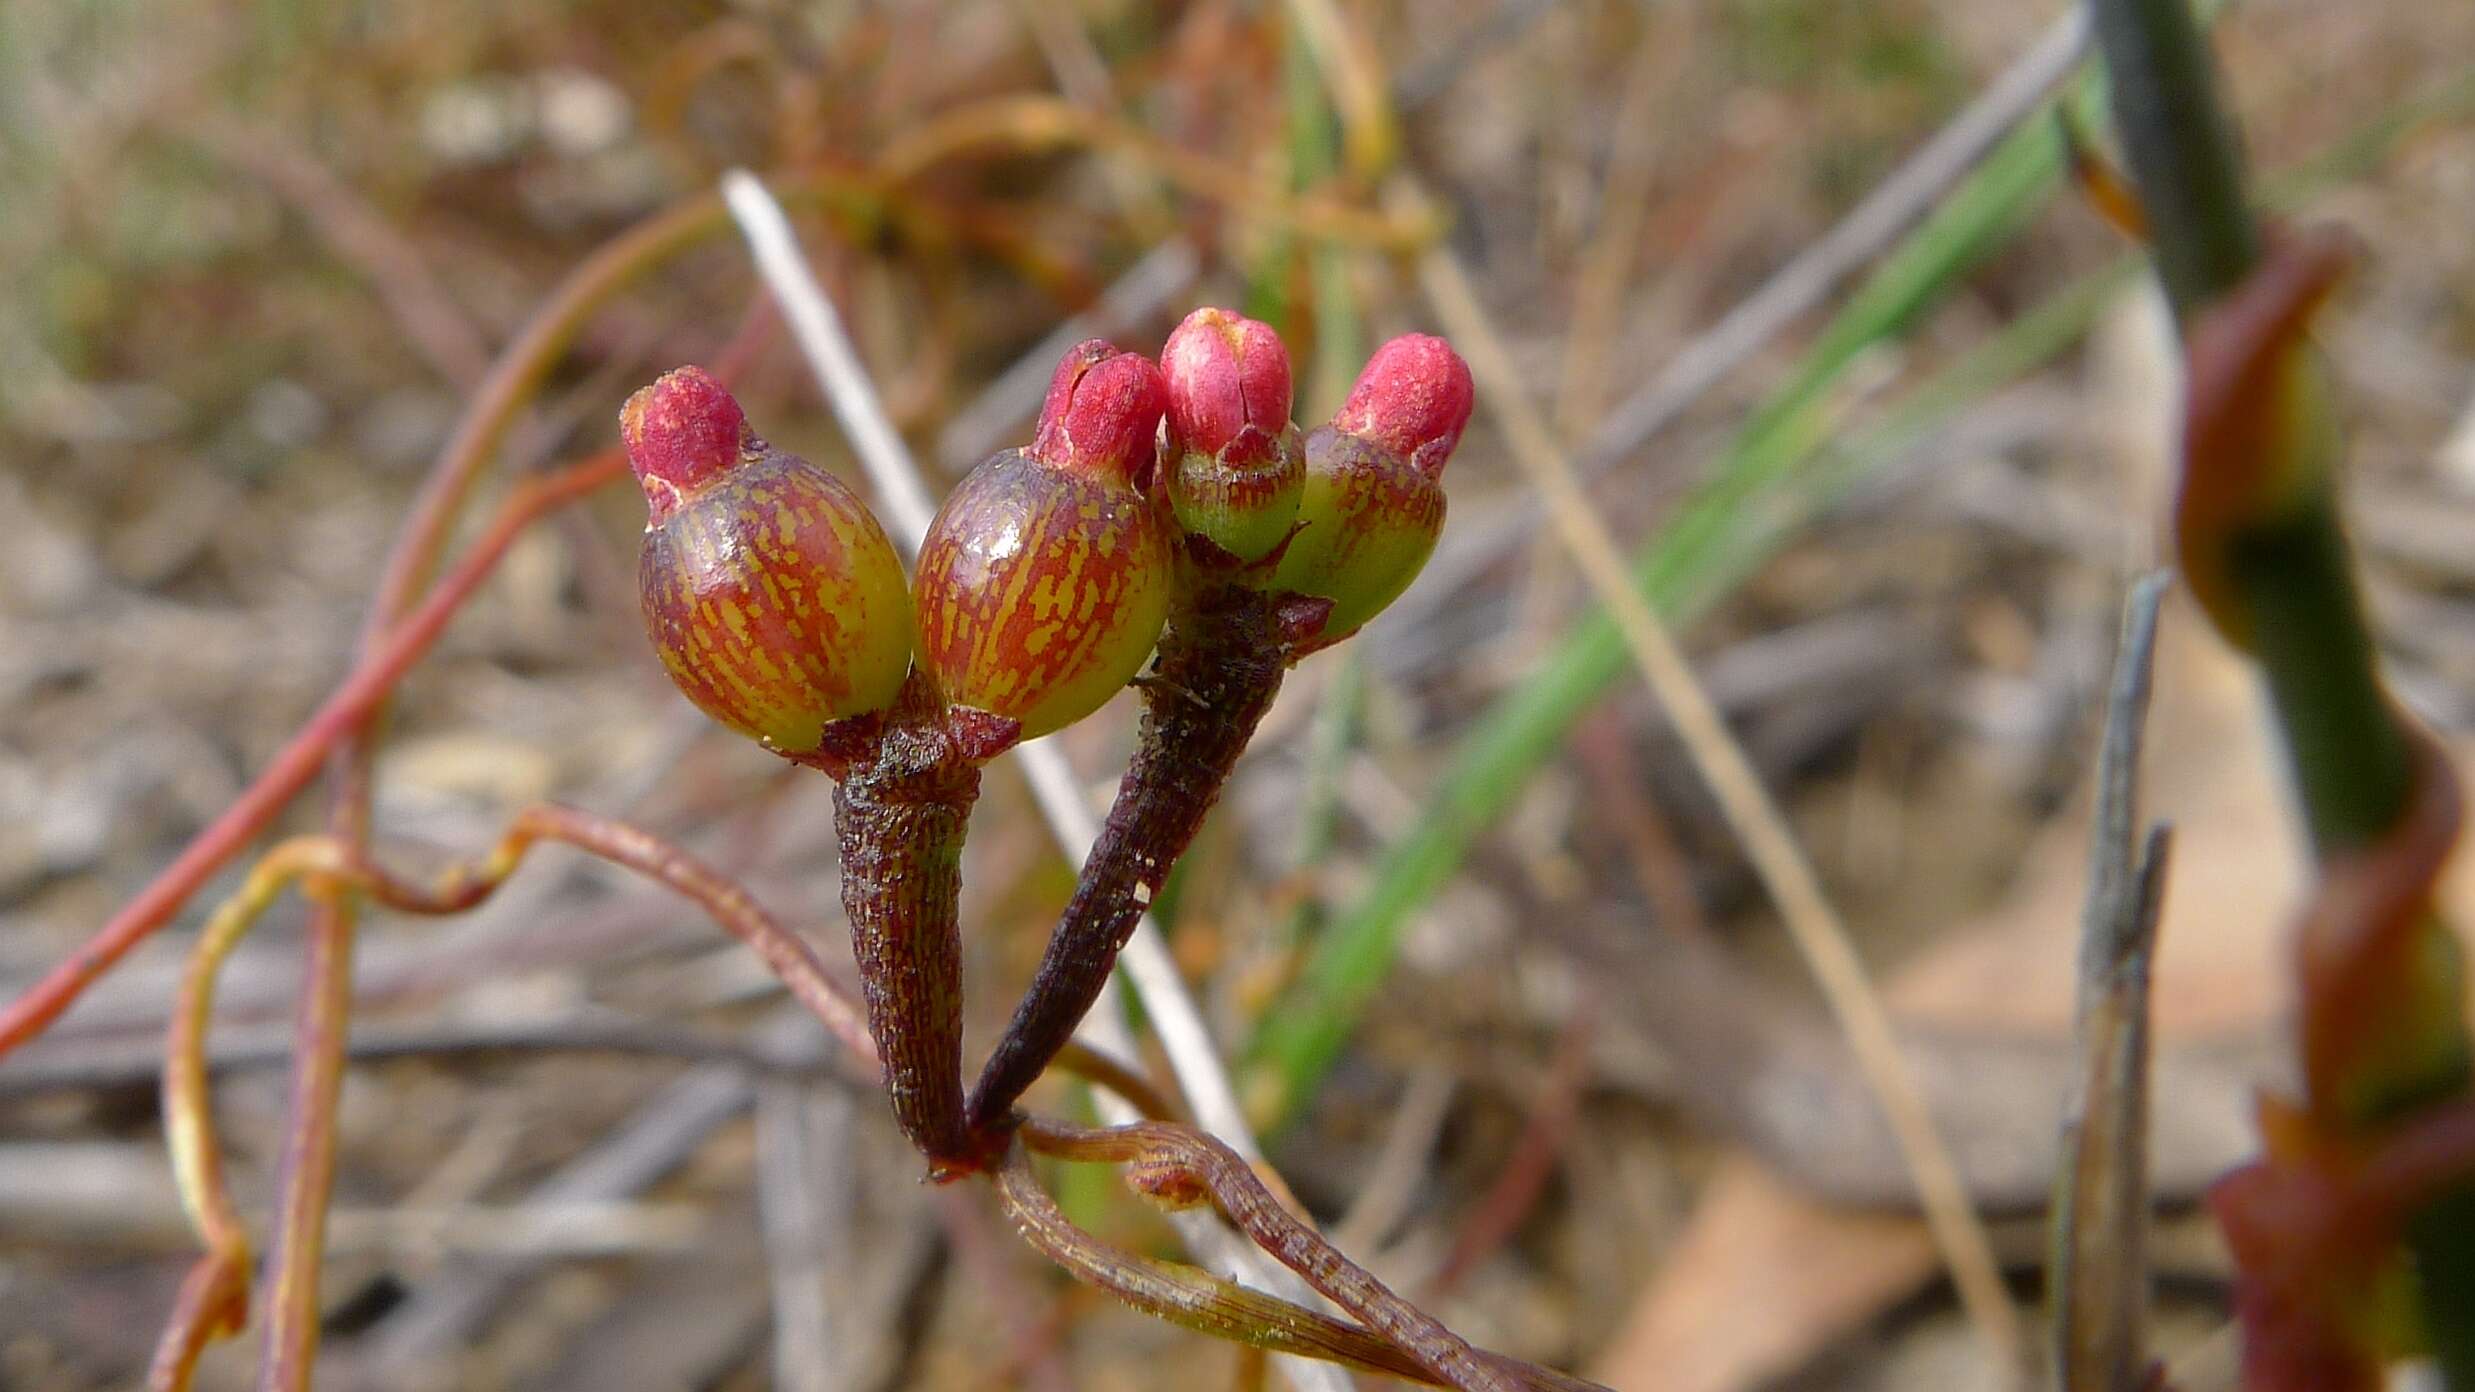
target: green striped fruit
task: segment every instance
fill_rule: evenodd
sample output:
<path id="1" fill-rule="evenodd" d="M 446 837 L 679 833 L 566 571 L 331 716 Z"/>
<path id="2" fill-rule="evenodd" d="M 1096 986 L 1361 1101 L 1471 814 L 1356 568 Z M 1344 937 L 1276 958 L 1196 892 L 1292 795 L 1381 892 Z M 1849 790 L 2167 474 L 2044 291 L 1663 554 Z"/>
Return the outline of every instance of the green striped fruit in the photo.
<path id="1" fill-rule="evenodd" d="M 1440 534 L 1446 507 L 1440 476 L 1470 417 L 1475 393 L 1467 366 L 1441 338 L 1409 334 L 1386 343 L 1371 358 L 1346 402 L 1330 423 L 1309 433 L 1305 443 L 1305 487 L 1298 514 L 1302 524 L 1275 568 L 1273 589 L 1329 599 L 1334 605 L 1314 646 L 1328 646 L 1349 636 L 1398 597 L 1422 569 Z"/>
<path id="2" fill-rule="evenodd" d="M 672 371 L 631 397 L 622 413 L 622 435 L 650 509 L 639 565 L 640 596 L 647 632 L 665 668 L 684 695 L 715 720 L 787 755 L 814 752 L 828 723 L 891 707 L 909 669 L 913 614 L 900 560 L 874 515 L 848 486 L 803 460 L 772 448 L 749 431 L 739 405 L 701 368 Z"/>
<path id="3" fill-rule="evenodd" d="M 1151 362 L 1094 339 L 1071 350 L 1056 372 L 1031 449 L 994 455 L 957 486 L 933 520 L 919 558 L 917 648 L 921 667 L 947 702 L 1014 719 L 1026 740 L 1054 731 L 1089 715 L 1136 674 L 1166 621 L 1173 573 L 1166 526 L 1141 489 L 1154 465 L 1164 392 L 1159 371 Z"/>

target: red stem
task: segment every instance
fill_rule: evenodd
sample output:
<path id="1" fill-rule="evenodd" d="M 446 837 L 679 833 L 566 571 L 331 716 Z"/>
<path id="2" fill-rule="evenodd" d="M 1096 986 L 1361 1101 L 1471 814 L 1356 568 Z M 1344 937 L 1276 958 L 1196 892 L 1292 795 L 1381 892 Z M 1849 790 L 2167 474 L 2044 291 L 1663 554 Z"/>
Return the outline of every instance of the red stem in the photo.
<path id="1" fill-rule="evenodd" d="M 286 1134 L 277 1176 L 279 1198 L 264 1285 L 268 1289 L 259 1385 L 268 1392 L 305 1392 L 311 1382 L 319 1334 L 318 1288 L 325 1227 L 335 1174 L 336 1114 L 346 1062 L 358 906 L 348 894 L 313 895 Z M 366 657 L 402 617 L 433 570 L 465 492 L 565 344 L 600 303 L 699 233 L 704 215 L 691 205 L 641 223 L 580 264 L 489 373 L 463 425 L 427 481 L 414 515 L 400 533 L 364 625 L 359 651 Z M 389 701 L 383 696 L 336 747 L 331 758 L 330 834 L 357 854 L 368 842 L 376 749 Z M 744 365 L 737 356 L 759 340 L 743 331 L 718 369 L 726 378 Z M 742 326 L 752 329 L 766 320 L 761 300 Z"/>
<path id="2" fill-rule="evenodd" d="M 1402 1345 L 1369 1330 L 1237 1284 L 1191 1266 L 1141 1256 L 1106 1244 L 1074 1225 L 1040 1186 L 1023 1147 L 1014 1147 L 992 1180 L 1001 1205 L 1027 1243 L 1082 1281 L 1143 1312 L 1173 1324 L 1252 1349 L 1351 1365 L 1384 1375 L 1430 1385 L 1448 1384 Z M 1598 1385 L 1481 1349 L 1474 1355 L 1523 1392 L 1608 1392 Z"/>
<path id="3" fill-rule="evenodd" d="M 539 516 L 599 487 L 624 473 L 624 459 L 615 449 L 527 483 L 508 499 L 496 519 L 413 614 L 390 631 L 386 641 L 354 669 L 232 805 L 192 840 L 182 853 L 94 935 L 0 1012 L 0 1056 L 26 1041 L 63 1013 L 87 987 L 138 943 L 165 924 L 209 878 L 230 861 L 315 777 L 326 755 L 382 701 L 398 679 L 423 656 L 521 531 Z"/>
<path id="4" fill-rule="evenodd" d="M 1486 1357 L 1433 1316 L 1414 1306 L 1335 1248 L 1304 1221 L 1279 1204 L 1248 1164 L 1217 1139 L 1185 1127 L 1149 1122 L 1099 1130 L 1034 1119 L 1023 1124 L 1019 1132 L 1027 1147 L 1071 1159 L 1128 1165 L 1127 1183 L 1149 1196 L 1174 1206 L 1207 1202 L 1258 1247 L 1295 1272 L 1381 1338 L 1403 1351 L 1436 1381 L 1464 1392 L 1516 1392 L 1524 1381 L 1518 1372 Z"/>
<path id="5" fill-rule="evenodd" d="M 294 1055 L 286 1132 L 277 1170 L 278 1201 L 261 1288 L 264 1319 L 258 1385 L 265 1389 L 308 1389 L 311 1381 L 320 1331 L 319 1274 L 336 1165 L 335 1115 L 344 1076 L 357 914 L 343 891 L 313 892 L 302 989 L 296 1013 Z M 356 799 L 338 806 L 332 826 L 365 824 L 367 801 Z"/>
<path id="6" fill-rule="evenodd" d="M 1116 959 L 1179 856 L 1190 845 L 1279 689 L 1290 658 L 1278 602 L 1270 595 L 1234 586 L 1217 586 L 1172 618 L 1144 687 L 1145 706 L 1137 749 L 1104 825 L 1025 996 L 974 1086 L 969 1112 L 973 1129 L 985 1135 L 1001 1130 L 1018 1100 L 1052 1062 L 1104 988 Z"/>
<path id="7" fill-rule="evenodd" d="M 147 1385 L 151 1392 L 187 1392 L 193 1381 L 196 1364 L 209 1343 L 238 1331 L 247 1315 L 248 1273 L 244 1265 L 235 1265 L 219 1253 L 200 1259 L 185 1277 L 176 1298 L 175 1306 L 148 1368 Z"/>
<path id="8" fill-rule="evenodd" d="M 881 730 L 869 732 L 860 753 L 836 770 L 835 809 L 845 911 L 851 925 L 871 1033 L 884 1066 L 886 1091 L 900 1129 L 931 1162 L 931 1176 L 941 1181 L 984 1170 L 996 1155 L 978 1153 L 964 1124 L 961 1067 L 960 857 L 970 810 L 980 791 L 980 760 L 964 749 L 946 723 L 947 710 L 916 673 Z"/>

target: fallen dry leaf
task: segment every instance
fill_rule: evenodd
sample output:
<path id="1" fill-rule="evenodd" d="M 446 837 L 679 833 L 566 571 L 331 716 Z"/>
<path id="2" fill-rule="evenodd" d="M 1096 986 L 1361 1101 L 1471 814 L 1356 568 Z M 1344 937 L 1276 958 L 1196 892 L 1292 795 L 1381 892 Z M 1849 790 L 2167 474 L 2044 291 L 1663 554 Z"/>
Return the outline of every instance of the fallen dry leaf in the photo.
<path id="1" fill-rule="evenodd" d="M 2271 758 L 2268 733 L 2247 667 L 2209 631 L 2188 597 L 2177 594 L 2161 618 L 2142 798 L 2146 817 L 2173 823 L 2176 837 L 2154 972 L 2153 998 L 2159 1042 L 2212 1041 L 2256 1033 L 2281 1015 L 2290 997 L 2280 943 L 2301 889 L 2296 828 Z M 1957 929 L 1896 974 L 1885 990 L 1903 1020 L 1954 1029 L 2068 1038 L 2072 1021 L 2079 918 L 2087 879 L 2089 815 L 2084 802 L 2063 813 L 2022 863 L 2015 890 L 1993 914 Z"/>
<path id="2" fill-rule="evenodd" d="M 1750 1153 L 1734 1152 L 1715 1170 L 1690 1225 L 1592 1375 L 1618 1392 L 1732 1392 L 1793 1371 L 1847 1331 L 1874 1318 L 1889 1299 L 1923 1284 L 1940 1268 L 1937 1253 L 1920 1220 L 1827 1207 L 1787 1187 Z"/>

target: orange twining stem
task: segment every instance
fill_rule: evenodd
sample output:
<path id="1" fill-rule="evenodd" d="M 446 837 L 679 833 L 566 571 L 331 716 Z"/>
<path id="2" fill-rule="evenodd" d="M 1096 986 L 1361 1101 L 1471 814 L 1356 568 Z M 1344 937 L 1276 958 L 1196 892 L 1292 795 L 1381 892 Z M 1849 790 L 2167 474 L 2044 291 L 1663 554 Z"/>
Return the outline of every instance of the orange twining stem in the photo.
<path id="1" fill-rule="evenodd" d="M 161 928 L 317 775 L 330 751 L 351 734 L 436 640 L 472 592 L 485 580 L 517 535 L 540 516 L 618 478 L 624 458 L 615 449 L 525 484 L 505 502 L 493 523 L 415 611 L 346 678 L 238 798 L 100 930 L 0 1012 L 0 1056 L 41 1032 L 133 947 Z"/>

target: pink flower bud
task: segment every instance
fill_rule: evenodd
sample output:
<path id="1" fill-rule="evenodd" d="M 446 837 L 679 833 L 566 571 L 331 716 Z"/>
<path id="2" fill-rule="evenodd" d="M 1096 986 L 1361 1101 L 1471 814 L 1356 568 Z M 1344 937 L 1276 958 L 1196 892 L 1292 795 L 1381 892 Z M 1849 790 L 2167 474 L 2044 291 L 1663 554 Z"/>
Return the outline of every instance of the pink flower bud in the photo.
<path id="1" fill-rule="evenodd" d="M 1297 430 L 1289 423 L 1291 379 L 1287 350 L 1271 327 L 1215 307 L 1193 312 L 1170 337 L 1162 351 L 1172 451 L 1164 466 L 1166 493 L 1179 524 L 1189 537 L 1210 543 L 1198 556 L 1218 555 L 1218 564 L 1252 564 L 1273 552 L 1292 532 L 1305 475 Z"/>
<path id="2" fill-rule="evenodd" d="M 654 524 L 663 521 L 684 497 L 697 491 L 737 463 L 752 439 L 743 410 L 721 383 L 697 366 L 674 369 L 632 395 L 621 409 L 621 431 L 626 453 L 646 497 Z"/>
<path id="3" fill-rule="evenodd" d="M 1192 312 L 1169 337 L 1160 355 L 1167 389 L 1167 411 L 1176 440 L 1184 451 L 1217 456 L 1251 426 L 1266 437 L 1277 437 L 1289 423 L 1292 392 L 1291 369 L 1287 350 L 1270 326 L 1221 309 L 1207 307 Z"/>
<path id="4" fill-rule="evenodd" d="M 1414 334 L 1398 337 L 1381 346 L 1370 359 L 1332 424 L 1335 428 L 1385 446 L 1431 478 L 1438 476 L 1469 422 L 1474 404 L 1474 385 L 1468 367 L 1444 339 Z"/>
<path id="5" fill-rule="evenodd" d="M 1155 461 L 1157 428 L 1165 407 L 1165 386 L 1159 369 L 1148 359 L 1118 350 L 1104 340 L 1093 338 L 1068 351 L 1054 375 L 1035 432 L 1030 454 L 1044 463 L 1139 484 L 1148 478 Z"/>

